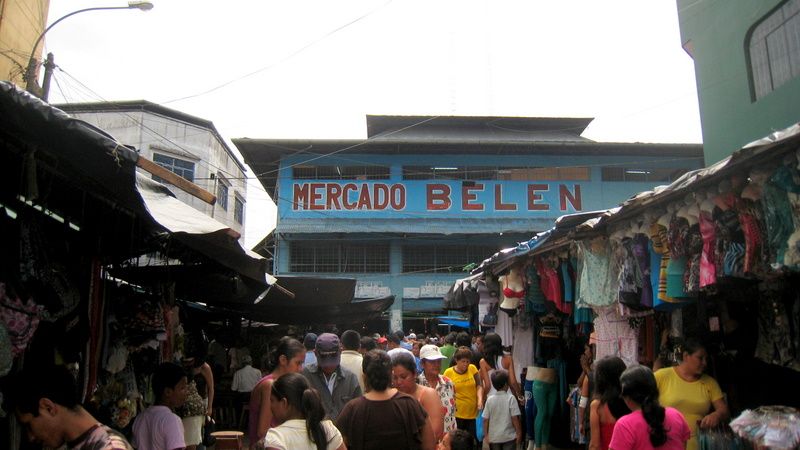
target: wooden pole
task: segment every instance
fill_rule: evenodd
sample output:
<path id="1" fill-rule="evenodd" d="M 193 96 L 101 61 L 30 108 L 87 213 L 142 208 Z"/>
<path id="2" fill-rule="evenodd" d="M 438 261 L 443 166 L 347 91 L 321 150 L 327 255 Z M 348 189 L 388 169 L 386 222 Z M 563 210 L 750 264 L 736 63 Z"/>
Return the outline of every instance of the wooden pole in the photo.
<path id="1" fill-rule="evenodd" d="M 171 184 L 195 197 L 200 199 L 209 204 L 214 205 L 216 201 L 216 196 L 182 177 L 139 155 L 137 162 L 137 166 L 150 173 L 163 179 Z"/>

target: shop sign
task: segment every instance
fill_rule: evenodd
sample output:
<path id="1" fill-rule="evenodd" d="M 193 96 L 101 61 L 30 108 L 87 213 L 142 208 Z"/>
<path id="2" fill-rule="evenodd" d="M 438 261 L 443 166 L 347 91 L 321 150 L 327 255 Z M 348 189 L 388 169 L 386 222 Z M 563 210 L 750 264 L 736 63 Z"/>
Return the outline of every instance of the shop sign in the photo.
<path id="1" fill-rule="evenodd" d="M 291 211 L 382 212 L 400 211 L 449 212 L 554 212 L 560 214 L 570 211 L 582 211 L 582 186 L 578 183 L 541 182 L 414 182 L 394 183 L 372 182 L 292 182 Z"/>

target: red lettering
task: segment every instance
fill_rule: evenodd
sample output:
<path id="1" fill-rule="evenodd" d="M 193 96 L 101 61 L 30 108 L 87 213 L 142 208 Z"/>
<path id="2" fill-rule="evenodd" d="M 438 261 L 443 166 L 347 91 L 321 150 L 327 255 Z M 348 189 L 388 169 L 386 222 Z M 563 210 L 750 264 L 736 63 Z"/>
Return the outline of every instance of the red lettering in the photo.
<path id="1" fill-rule="evenodd" d="M 469 210 L 476 211 L 484 211 L 484 205 L 479 203 L 471 203 L 477 199 L 477 194 L 473 193 L 472 191 L 482 192 L 484 188 L 484 184 L 475 184 L 471 186 L 462 185 L 462 210 L 469 211 Z"/>
<path id="2" fill-rule="evenodd" d="M 528 184 L 528 211 L 546 211 L 550 209 L 549 204 L 545 203 L 537 203 L 543 199 L 543 195 L 536 192 L 544 191 L 548 191 L 550 187 L 546 184 Z"/>
<path id="3" fill-rule="evenodd" d="M 356 185 L 352 183 L 347 183 L 349 184 L 344 185 L 343 189 L 342 200 L 343 205 L 346 210 L 352 210 L 356 208 L 357 204 L 350 201 L 350 191 L 355 191 L 358 189 Z"/>
<path id="4" fill-rule="evenodd" d="M 310 210 L 321 210 L 325 209 L 325 205 L 317 202 L 322 200 L 323 195 L 316 190 L 324 189 L 325 185 L 321 183 L 310 183 Z"/>
<path id="5" fill-rule="evenodd" d="M 326 183 L 327 210 L 341 210 L 340 198 L 342 191 L 341 186 L 337 184 L 333 183 Z"/>
<path id="6" fill-rule="evenodd" d="M 581 185 L 577 184 L 573 185 L 574 193 L 571 193 L 568 189 L 566 185 L 562 184 L 559 187 L 560 209 L 562 211 L 567 211 L 567 199 L 573 208 L 577 211 L 582 211 Z"/>
<path id="7" fill-rule="evenodd" d="M 385 210 L 389 203 L 389 187 L 385 184 L 381 183 L 377 183 L 373 185 L 373 208 L 376 210 Z"/>
<path id="8" fill-rule="evenodd" d="M 496 184 L 494 187 L 495 195 L 494 204 L 495 210 L 500 211 L 517 211 L 517 205 L 512 203 L 503 203 L 502 198 L 502 185 Z"/>
<path id="9" fill-rule="evenodd" d="M 450 198 L 451 190 L 449 186 L 445 184 L 429 184 L 426 186 L 427 194 L 427 210 L 447 210 L 451 207 L 451 202 Z"/>
<path id="10" fill-rule="evenodd" d="M 366 184 L 362 184 L 358 202 L 357 207 L 358 210 L 364 209 L 368 210 L 372 209 L 371 200 L 369 194 L 369 186 Z"/>
<path id="11" fill-rule="evenodd" d="M 391 186 L 390 193 L 391 193 L 390 197 L 391 207 L 395 210 L 404 210 L 406 202 L 406 197 L 405 186 L 400 184 L 395 184 Z"/>
<path id="12" fill-rule="evenodd" d="M 308 209 L 309 193 L 309 188 L 308 184 L 304 183 L 302 184 L 294 184 L 293 189 L 293 195 L 292 208 L 293 210 L 304 209 Z"/>

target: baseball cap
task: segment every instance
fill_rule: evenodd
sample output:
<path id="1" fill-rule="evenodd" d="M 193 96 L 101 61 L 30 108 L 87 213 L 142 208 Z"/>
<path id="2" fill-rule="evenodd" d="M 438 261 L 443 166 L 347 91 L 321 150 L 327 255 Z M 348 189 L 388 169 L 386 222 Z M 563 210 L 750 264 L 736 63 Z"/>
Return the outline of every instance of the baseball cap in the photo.
<path id="1" fill-rule="evenodd" d="M 329 333 L 323 333 L 316 338 L 315 350 L 317 357 L 317 362 L 318 366 L 323 367 L 338 366 L 340 362 L 340 357 L 341 351 L 339 338 L 335 334 Z"/>
<path id="2" fill-rule="evenodd" d="M 425 360 L 430 360 L 445 359 L 447 356 L 442 355 L 438 346 L 430 344 L 422 346 L 420 350 L 420 359 Z"/>
<path id="3" fill-rule="evenodd" d="M 387 342 L 387 338 L 385 337 L 379 336 L 376 341 L 379 344 L 383 344 Z"/>
<path id="4" fill-rule="evenodd" d="M 414 333 L 410 333 L 407 337 L 407 339 L 416 339 L 416 334 Z"/>

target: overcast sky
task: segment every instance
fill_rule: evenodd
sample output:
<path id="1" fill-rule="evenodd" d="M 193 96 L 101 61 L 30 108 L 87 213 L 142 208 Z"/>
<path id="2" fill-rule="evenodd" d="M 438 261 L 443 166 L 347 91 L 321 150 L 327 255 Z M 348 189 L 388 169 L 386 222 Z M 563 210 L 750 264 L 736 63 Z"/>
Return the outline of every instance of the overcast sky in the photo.
<path id="1" fill-rule="evenodd" d="M 70 17 L 48 32 L 45 50 L 54 53 L 57 66 L 49 100 L 53 103 L 144 99 L 213 121 L 224 138 L 366 138 L 366 114 L 596 117 L 583 137 L 608 142 L 700 143 L 701 134 L 693 63 L 680 44 L 676 0 L 334 0 L 153 0 L 155 8 L 148 12 L 129 10 L 87 12 Z M 275 223 L 275 208 L 256 182 L 248 184 L 246 223 L 246 246 L 257 243 Z M 51 0 L 50 23 L 67 13 L 86 7 L 126 5 L 124 0 Z"/>

